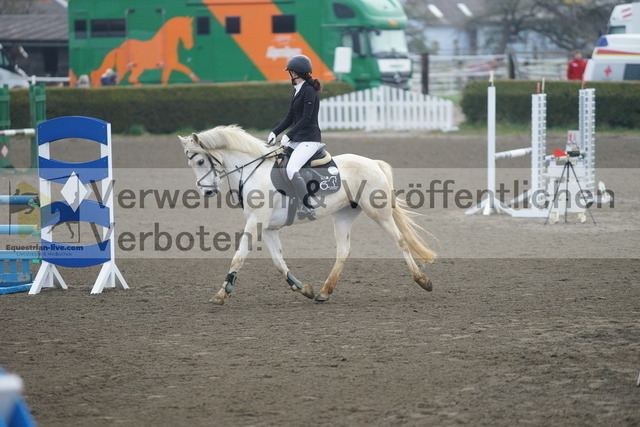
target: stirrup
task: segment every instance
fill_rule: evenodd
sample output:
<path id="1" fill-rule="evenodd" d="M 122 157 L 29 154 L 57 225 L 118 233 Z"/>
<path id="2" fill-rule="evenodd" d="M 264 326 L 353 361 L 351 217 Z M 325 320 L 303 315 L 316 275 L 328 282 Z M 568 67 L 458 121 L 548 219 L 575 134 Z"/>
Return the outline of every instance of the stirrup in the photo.
<path id="1" fill-rule="evenodd" d="M 298 217 L 298 219 L 302 220 L 305 219 L 314 220 L 316 219 L 315 210 L 311 208 L 309 208 L 303 204 L 301 204 L 298 208 L 296 213 Z"/>

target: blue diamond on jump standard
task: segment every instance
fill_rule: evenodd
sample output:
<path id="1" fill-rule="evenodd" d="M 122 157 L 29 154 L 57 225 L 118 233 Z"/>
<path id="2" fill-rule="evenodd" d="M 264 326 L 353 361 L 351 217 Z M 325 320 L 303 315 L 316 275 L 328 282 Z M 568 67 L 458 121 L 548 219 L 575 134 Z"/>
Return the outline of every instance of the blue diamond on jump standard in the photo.
<path id="1" fill-rule="evenodd" d="M 91 194 L 92 190 L 88 187 L 82 183 L 75 172 L 73 172 L 63 187 L 61 191 L 62 195 L 74 212 L 75 212 L 84 199 Z"/>

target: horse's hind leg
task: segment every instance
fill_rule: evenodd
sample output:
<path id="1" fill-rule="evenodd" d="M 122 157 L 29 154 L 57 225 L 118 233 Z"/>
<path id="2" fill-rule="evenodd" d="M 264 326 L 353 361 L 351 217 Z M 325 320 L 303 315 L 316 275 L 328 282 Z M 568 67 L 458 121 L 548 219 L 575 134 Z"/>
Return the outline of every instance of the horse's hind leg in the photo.
<path id="1" fill-rule="evenodd" d="M 322 288 L 315 298 L 316 301 L 321 302 L 326 301 L 334 290 L 340 277 L 340 275 L 351 252 L 350 237 L 351 228 L 354 221 L 361 211 L 361 208 L 352 208 L 349 206 L 333 214 L 334 230 L 337 251 L 336 260 L 332 269 Z"/>
<path id="2" fill-rule="evenodd" d="M 407 240 L 398 227 L 393 217 L 392 207 L 382 209 L 375 209 L 367 210 L 367 214 L 383 228 L 387 233 L 396 243 L 399 248 L 402 252 L 406 263 L 412 275 L 412 279 L 422 288 L 428 291 L 432 291 L 432 285 L 431 281 L 421 270 L 415 261 L 411 253 Z"/>
<path id="3" fill-rule="evenodd" d="M 290 272 L 283 258 L 283 255 L 280 240 L 276 230 L 267 229 L 263 231 L 263 236 L 271 255 L 273 262 L 277 269 L 286 279 L 292 290 L 299 292 L 308 298 L 313 299 L 315 294 L 312 287 L 307 284 L 303 284 L 294 277 Z"/>

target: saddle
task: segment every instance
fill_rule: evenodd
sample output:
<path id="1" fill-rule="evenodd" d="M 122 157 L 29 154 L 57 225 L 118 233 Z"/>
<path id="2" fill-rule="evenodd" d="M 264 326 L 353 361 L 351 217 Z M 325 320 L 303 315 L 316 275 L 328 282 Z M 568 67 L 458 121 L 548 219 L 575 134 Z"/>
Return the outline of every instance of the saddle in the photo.
<path id="1" fill-rule="evenodd" d="M 302 200 L 298 200 L 295 192 L 287 175 L 286 168 L 293 149 L 289 147 L 283 147 L 277 156 L 271 172 L 271 180 L 277 191 L 288 198 L 288 214 L 286 226 L 293 222 L 299 203 L 303 203 L 312 208 L 323 205 L 323 196 L 337 192 L 341 187 L 340 172 L 330 153 L 323 146 L 304 164 L 299 173 L 305 181 L 307 188 L 308 195 Z"/>

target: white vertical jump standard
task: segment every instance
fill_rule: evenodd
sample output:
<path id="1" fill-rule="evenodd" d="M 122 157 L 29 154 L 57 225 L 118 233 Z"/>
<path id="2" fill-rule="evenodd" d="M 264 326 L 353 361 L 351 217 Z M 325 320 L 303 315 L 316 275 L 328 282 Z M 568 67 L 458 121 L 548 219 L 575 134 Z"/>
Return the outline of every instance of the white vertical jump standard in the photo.
<path id="1" fill-rule="evenodd" d="M 46 121 L 38 125 L 39 172 L 41 211 L 41 252 L 42 264 L 28 294 L 35 295 L 44 287 L 54 287 L 68 289 L 56 266 L 79 268 L 103 264 L 101 270 L 91 291 L 92 294 L 100 293 L 106 288 L 114 288 L 118 286 L 123 289 L 129 289 L 127 284 L 115 263 L 114 215 L 111 140 L 110 124 L 94 118 L 75 116 L 62 117 Z M 50 158 L 50 143 L 68 138 L 78 138 L 100 143 L 100 159 L 82 163 L 64 162 Z M 68 221 L 75 221 L 95 224 L 103 227 L 102 242 L 86 245 L 73 245 L 53 241 L 53 227 L 57 224 Z M 101 202 L 85 199 L 89 194 L 88 183 L 100 182 Z M 65 200 L 53 202 L 52 193 L 52 182 L 65 184 L 61 192 Z"/>
<path id="2" fill-rule="evenodd" d="M 469 215 L 482 210 L 484 215 L 490 215 L 493 211 L 498 212 L 502 211 L 510 214 L 513 210 L 495 197 L 496 193 L 496 99 L 496 89 L 493 83 L 493 79 L 491 79 L 491 84 L 487 89 L 487 156 L 488 160 L 487 167 L 487 194 L 483 201 L 475 207 L 465 211 Z"/>
<path id="3" fill-rule="evenodd" d="M 546 143 L 547 138 L 546 131 L 547 124 L 546 120 L 547 116 L 547 101 L 545 93 L 537 93 L 531 95 L 531 147 L 523 150 L 529 150 L 527 154 L 531 154 L 531 167 L 530 190 L 524 191 L 523 194 L 512 201 L 523 201 L 528 200 L 533 207 L 513 210 L 512 217 L 545 217 L 548 210 L 540 208 L 542 202 L 541 198 L 546 198 L 545 188 L 546 184 L 546 180 L 545 176 L 547 168 Z M 536 198 L 539 200 L 532 200 Z"/>
<path id="4" fill-rule="evenodd" d="M 579 91 L 579 133 L 580 137 L 578 142 L 580 151 L 584 156 L 585 180 L 581 184 L 584 190 L 588 190 L 595 194 L 596 187 L 595 176 L 595 120 L 596 100 L 594 87 L 587 89 L 583 89 Z"/>

